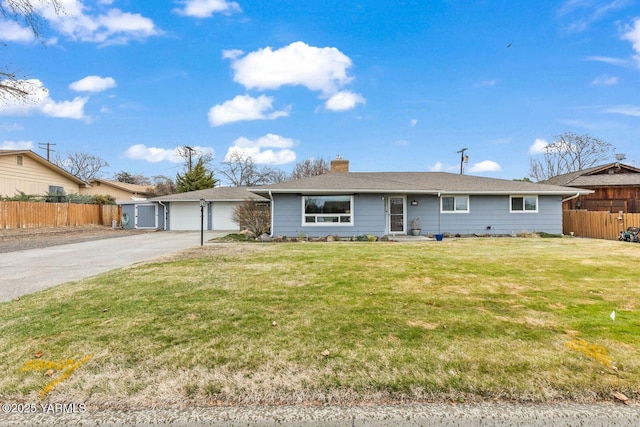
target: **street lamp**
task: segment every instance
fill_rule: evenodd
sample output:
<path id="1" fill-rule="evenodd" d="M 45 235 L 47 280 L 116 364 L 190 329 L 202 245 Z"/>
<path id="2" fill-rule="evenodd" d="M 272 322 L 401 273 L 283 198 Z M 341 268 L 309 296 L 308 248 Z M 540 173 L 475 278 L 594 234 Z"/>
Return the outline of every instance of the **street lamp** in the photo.
<path id="1" fill-rule="evenodd" d="M 200 200 L 200 207 L 201 231 L 201 246 L 203 246 L 203 240 L 204 220 L 204 212 L 205 200 L 206 199 L 202 198 Z"/>

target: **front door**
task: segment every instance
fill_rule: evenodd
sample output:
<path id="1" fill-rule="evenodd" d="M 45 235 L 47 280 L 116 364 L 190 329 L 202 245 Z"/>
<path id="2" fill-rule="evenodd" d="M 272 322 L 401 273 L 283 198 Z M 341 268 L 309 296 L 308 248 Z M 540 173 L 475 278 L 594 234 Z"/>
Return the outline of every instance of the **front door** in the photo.
<path id="1" fill-rule="evenodd" d="M 388 197 L 388 228 L 390 234 L 405 234 L 406 232 L 405 210 L 406 210 L 406 197 Z"/>

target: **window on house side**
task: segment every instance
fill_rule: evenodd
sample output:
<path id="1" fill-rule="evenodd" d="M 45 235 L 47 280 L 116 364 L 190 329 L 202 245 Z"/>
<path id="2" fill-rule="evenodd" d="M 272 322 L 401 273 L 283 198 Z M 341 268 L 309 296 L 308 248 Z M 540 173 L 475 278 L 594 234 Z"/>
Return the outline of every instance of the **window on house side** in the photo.
<path id="1" fill-rule="evenodd" d="M 65 193 L 64 192 L 64 188 L 61 186 L 54 186 L 50 185 L 49 190 L 47 196 L 47 201 L 54 202 L 63 202 Z"/>
<path id="2" fill-rule="evenodd" d="M 17 155 L 17 165 L 22 166 L 23 164 L 23 156 L 21 155 Z"/>
<path id="3" fill-rule="evenodd" d="M 441 196 L 441 212 L 450 212 L 465 213 L 469 212 L 469 196 Z"/>
<path id="4" fill-rule="evenodd" d="M 538 200 L 537 196 L 510 196 L 510 212 L 538 212 Z"/>
<path id="5" fill-rule="evenodd" d="M 353 197 L 348 195 L 338 195 L 334 196 L 303 196 L 303 225 L 310 225 L 329 226 L 338 225 L 352 225 L 352 215 Z"/>

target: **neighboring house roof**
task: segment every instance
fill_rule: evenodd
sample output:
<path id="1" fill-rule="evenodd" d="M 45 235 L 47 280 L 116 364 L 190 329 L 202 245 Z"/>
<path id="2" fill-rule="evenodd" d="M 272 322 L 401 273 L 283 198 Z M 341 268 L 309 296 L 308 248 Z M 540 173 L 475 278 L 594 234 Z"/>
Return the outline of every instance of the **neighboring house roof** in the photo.
<path id="1" fill-rule="evenodd" d="M 0 156 L 19 155 L 26 156 L 39 163 L 45 167 L 50 169 L 59 174 L 76 183 L 80 186 L 89 186 L 86 182 L 49 161 L 42 157 L 36 153 L 30 150 L 0 150 Z"/>
<path id="2" fill-rule="evenodd" d="M 442 172 L 351 172 L 347 173 L 332 173 L 253 188 L 249 190 L 259 194 L 278 193 L 343 193 L 347 192 L 368 193 L 377 193 L 382 192 L 391 193 L 440 194 L 520 194 L 563 195 L 580 193 L 587 194 L 593 191 L 588 190 L 528 182 L 454 174 Z"/>
<path id="3" fill-rule="evenodd" d="M 616 163 L 611 163 L 594 167 L 553 177 L 542 183 L 549 184 L 576 187 L 616 186 L 640 186 L 640 169 L 627 165 Z"/>
<path id="4" fill-rule="evenodd" d="M 179 201 L 198 201 L 203 198 L 207 201 L 244 201 L 248 200 L 265 201 L 269 200 L 256 194 L 249 192 L 246 187 L 216 187 L 209 189 L 187 192 L 150 198 L 148 201 L 160 201 L 164 202 Z"/>
<path id="5" fill-rule="evenodd" d="M 153 186 L 150 185 L 148 186 L 132 184 L 116 181 L 107 180 L 103 179 L 96 178 L 89 181 L 93 187 L 96 183 L 100 183 L 102 185 L 109 186 L 132 193 L 136 194 L 145 195 L 153 195 Z"/>

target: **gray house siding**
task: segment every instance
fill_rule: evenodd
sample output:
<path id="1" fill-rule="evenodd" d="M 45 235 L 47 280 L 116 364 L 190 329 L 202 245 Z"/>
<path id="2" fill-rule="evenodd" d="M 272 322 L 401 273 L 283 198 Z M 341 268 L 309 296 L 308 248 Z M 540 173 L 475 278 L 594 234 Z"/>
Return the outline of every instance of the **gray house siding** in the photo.
<path id="1" fill-rule="evenodd" d="M 122 204 L 122 213 L 121 224 L 123 228 L 127 229 L 131 229 L 135 228 L 135 204 Z M 127 223 L 125 225 L 125 219 L 127 219 Z"/>
<path id="2" fill-rule="evenodd" d="M 499 235 L 539 231 L 555 234 L 562 234 L 562 196 L 538 196 L 538 212 L 510 212 L 510 195 L 469 195 L 469 212 L 461 213 L 440 212 L 440 200 L 437 196 L 407 194 L 406 221 L 407 233 L 411 219 L 420 218 L 422 234 L 448 233 L 453 234 L 494 234 Z M 337 235 L 343 237 L 366 234 L 381 236 L 387 233 L 386 194 L 355 194 L 353 201 L 353 226 L 305 226 L 302 221 L 302 196 L 289 194 L 273 194 L 273 235 L 318 237 L 330 235 Z M 416 206 L 411 205 L 412 201 L 418 202 Z"/>
<path id="3" fill-rule="evenodd" d="M 496 234 L 501 235 L 518 233 L 524 231 L 530 232 L 541 231 L 553 234 L 562 234 L 562 209 L 560 196 L 538 196 L 538 212 L 510 212 L 510 196 L 504 195 L 502 196 L 469 196 L 469 213 L 440 213 L 440 229 L 437 228 L 437 213 L 439 209 L 439 203 L 436 198 L 436 207 L 432 210 L 436 212 L 436 224 L 433 224 L 433 216 L 430 220 L 430 226 L 426 233 L 477 234 Z"/>
<path id="4" fill-rule="evenodd" d="M 152 228 L 163 229 L 165 222 L 165 209 L 162 205 L 156 204 L 151 204 L 147 202 L 143 202 L 141 203 L 131 203 L 121 204 L 123 217 L 126 215 L 128 218 L 128 222 L 126 225 L 121 217 L 121 219 L 123 228 L 129 229 L 140 228 Z M 156 224 L 156 208 L 151 208 L 157 205 L 157 227 Z M 136 209 L 139 216 L 136 219 Z"/>
<path id="5" fill-rule="evenodd" d="M 293 237 L 302 236 L 317 237 L 331 235 L 336 235 L 344 237 L 367 234 L 381 235 L 385 229 L 385 218 L 384 201 L 381 195 L 354 195 L 353 202 L 353 225 L 333 226 L 304 225 L 302 218 L 302 196 L 289 194 L 274 194 L 273 212 L 272 213 L 274 220 L 272 234 Z"/>

